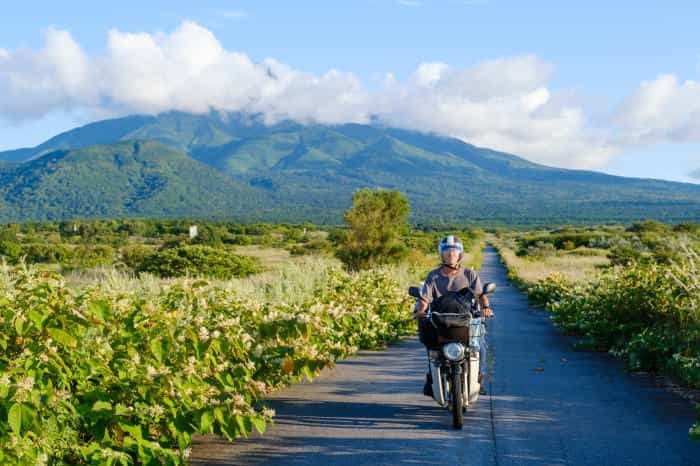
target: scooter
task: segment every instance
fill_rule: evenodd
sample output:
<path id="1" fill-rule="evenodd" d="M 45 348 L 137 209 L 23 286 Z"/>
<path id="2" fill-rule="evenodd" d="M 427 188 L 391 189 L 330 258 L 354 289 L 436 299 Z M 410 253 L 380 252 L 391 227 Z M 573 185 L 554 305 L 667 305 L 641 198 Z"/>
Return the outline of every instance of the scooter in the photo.
<path id="1" fill-rule="evenodd" d="M 471 297 L 471 312 L 467 314 L 451 314 L 437 312 L 428 307 L 425 318 L 439 331 L 438 344 L 428 348 L 433 398 L 439 406 L 448 408 L 452 413 L 453 427 L 459 429 L 463 428 L 464 412 L 479 399 L 480 383 L 478 379 L 480 362 L 479 358 L 480 340 L 484 330 L 481 314 L 481 308 L 478 300 Z M 483 289 L 484 294 L 492 293 L 496 288 L 495 283 L 486 283 Z M 420 298 L 419 287 L 410 287 L 408 292 L 411 297 Z M 449 335 L 464 335 L 465 326 L 468 330 L 467 338 Z M 472 293 L 466 288 L 458 292 L 462 294 Z"/>

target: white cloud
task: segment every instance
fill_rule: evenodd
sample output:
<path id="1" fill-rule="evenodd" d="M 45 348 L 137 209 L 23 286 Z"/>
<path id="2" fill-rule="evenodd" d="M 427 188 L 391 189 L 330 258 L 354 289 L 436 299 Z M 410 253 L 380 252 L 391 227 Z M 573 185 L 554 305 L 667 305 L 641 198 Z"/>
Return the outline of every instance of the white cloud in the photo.
<path id="1" fill-rule="evenodd" d="M 700 82 L 691 80 L 680 83 L 675 75 L 664 74 L 651 81 L 642 82 L 638 90 L 625 100 L 618 110 L 615 116 L 615 121 L 623 130 L 623 136 L 628 144 L 670 141 L 682 142 L 700 141 Z"/>
<path id="2" fill-rule="evenodd" d="M 378 114 L 389 124 L 421 130 L 448 134 L 478 145 L 508 151 L 541 163 L 580 168 L 600 166 L 617 151 L 604 132 L 588 127 L 583 109 L 578 106 L 568 106 L 566 100 L 552 99 L 553 93 L 546 86 L 553 67 L 531 55 L 484 62 L 465 70 L 453 70 L 441 63 L 427 63 L 419 65 L 414 75 L 404 83 L 389 78 L 378 100 Z"/>
<path id="3" fill-rule="evenodd" d="M 29 118 L 41 116 L 54 109 L 73 105 L 88 106 L 94 104 L 98 94 L 93 85 L 93 71 L 89 64 L 89 60 L 79 45 L 68 32 L 50 27 L 45 31 L 45 45 L 40 51 L 22 50 L 14 52 L 4 51 L 0 57 L 0 115 L 9 118 Z"/>
<path id="4" fill-rule="evenodd" d="M 554 66 L 532 54 L 489 60 L 459 70 L 441 62 L 421 62 L 408 78 L 400 80 L 388 73 L 380 90 L 370 92 L 354 73 L 333 69 L 321 74 L 306 73 L 271 58 L 255 61 L 244 53 L 226 49 L 210 30 L 188 20 L 169 33 L 132 33 L 110 29 L 104 54 L 89 57 L 67 30 L 47 28 L 44 47 L 39 50 L 0 50 L 0 118 L 10 121 L 36 119 L 55 111 L 79 112 L 96 118 L 133 113 L 155 113 L 172 109 L 199 113 L 211 110 L 263 112 L 268 123 L 286 118 L 327 123 L 368 122 L 374 117 L 391 125 L 454 136 L 474 144 L 514 153 L 542 163 L 577 168 L 600 167 L 623 146 L 649 140 L 695 140 L 700 137 L 700 86 L 695 81 L 678 82 L 674 76 L 664 76 L 643 85 L 613 114 L 614 129 L 603 129 L 594 125 L 585 99 L 568 90 L 558 91 L 550 87 Z"/>

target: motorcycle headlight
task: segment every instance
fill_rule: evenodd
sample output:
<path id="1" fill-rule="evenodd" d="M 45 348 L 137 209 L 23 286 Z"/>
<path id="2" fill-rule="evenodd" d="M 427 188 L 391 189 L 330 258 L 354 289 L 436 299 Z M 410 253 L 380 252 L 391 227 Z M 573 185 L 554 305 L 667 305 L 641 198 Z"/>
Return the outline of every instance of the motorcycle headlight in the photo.
<path id="1" fill-rule="evenodd" d="M 449 360 L 453 361 L 457 361 L 461 360 L 464 356 L 465 350 L 464 346 L 459 343 L 454 342 L 446 344 L 443 348 L 443 353 L 445 357 Z"/>

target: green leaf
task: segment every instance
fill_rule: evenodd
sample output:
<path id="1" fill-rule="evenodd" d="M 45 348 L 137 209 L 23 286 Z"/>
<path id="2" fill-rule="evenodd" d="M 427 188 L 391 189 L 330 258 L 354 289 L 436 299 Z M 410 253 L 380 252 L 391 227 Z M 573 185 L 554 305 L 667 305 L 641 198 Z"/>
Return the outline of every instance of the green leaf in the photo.
<path id="1" fill-rule="evenodd" d="M 121 404 L 117 404 L 115 408 L 115 415 L 118 416 L 122 416 L 126 415 L 130 412 L 125 405 Z"/>
<path id="2" fill-rule="evenodd" d="M 40 331 L 43 329 L 43 324 L 48 316 L 46 313 L 41 313 L 35 309 L 31 309 L 28 313 L 29 318 Z"/>
<path id="3" fill-rule="evenodd" d="M 226 423 L 223 410 L 219 407 L 215 407 L 214 410 L 214 416 L 217 421 L 222 425 L 225 425 Z"/>
<path id="4" fill-rule="evenodd" d="M 88 306 L 88 310 L 90 314 L 98 320 L 104 322 L 108 314 L 109 305 L 103 301 L 93 301 Z"/>
<path id="5" fill-rule="evenodd" d="M 248 427 L 249 427 L 250 421 L 246 422 L 247 419 L 244 416 L 240 415 L 235 415 L 235 420 L 243 436 L 247 437 L 250 430 Z"/>
<path id="6" fill-rule="evenodd" d="M 17 316 L 15 320 L 14 326 L 16 331 L 19 336 L 23 336 L 23 332 L 24 328 L 25 320 L 22 316 Z"/>
<path id="7" fill-rule="evenodd" d="M 150 345 L 151 351 L 157 360 L 157 361 L 162 363 L 163 353 L 163 349 L 161 340 L 157 338 L 155 338 L 150 341 Z"/>
<path id="8" fill-rule="evenodd" d="M 101 445 L 97 442 L 90 442 L 90 443 L 82 447 L 80 447 L 80 451 L 84 459 L 88 460 L 92 457 L 94 453 L 101 450 Z"/>
<path id="9" fill-rule="evenodd" d="M 266 428 L 266 424 L 264 420 L 264 419 L 256 417 L 251 417 L 250 419 L 253 425 L 260 434 L 263 434 Z"/>
<path id="10" fill-rule="evenodd" d="M 111 403 L 104 401 L 97 401 L 93 404 L 92 409 L 92 411 L 111 411 L 112 407 Z"/>
<path id="11" fill-rule="evenodd" d="M 142 440 L 142 435 L 141 426 L 137 425 L 133 426 L 128 424 L 120 423 L 119 424 L 120 428 L 125 432 L 129 434 L 133 438 L 138 440 Z"/>
<path id="12" fill-rule="evenodd" d="M 312 381 L 314 377 L 313 371 L 306 365 L 305 364 L 302 368 L 302 371 L 309 381 Z"/>
<path id="13" fill-rule="evenodd" d="M 22 407 L 20 403 L 14 403 L 10 408 L 8 414 L 8 422 L 11 428 L 16 435 L 20 435 L 21 431 L 22 423 Z"/>
<path id="14" fill-rule="evenodd" d="M 213 418 L 210 412 L 207 411 L 202 414 L 200 421 L 200 431 L 203 433 L 213 433 Z"/>
<path id="15" fill-rule="evenodd" d="M 71 347 L 73 348 L 77 346 L 77 339 L 73 336 L 61 329 L 55 328 L 48 328 L 47 331 L 50 336 L 55 340 L 65 346 Z"/>
<path id="16" fill-rule="evenodd" d="M 177 436 L 178 447 L 182 450 L 185 450 L 191 443 L 191 437 L 189 433 L 188 432 L 178 431 Z"/>

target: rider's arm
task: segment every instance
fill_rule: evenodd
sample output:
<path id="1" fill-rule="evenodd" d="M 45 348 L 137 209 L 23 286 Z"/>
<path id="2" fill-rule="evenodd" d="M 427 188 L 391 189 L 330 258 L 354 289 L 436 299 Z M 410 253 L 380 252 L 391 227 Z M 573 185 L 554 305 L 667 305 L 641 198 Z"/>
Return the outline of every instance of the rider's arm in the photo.
<path id="1" fill-rule="evenodd" d="M 479 298 L 479 299 L 482 309 L 484 317 L 492 317 L 493 313 L 491 309 L 489 304 L 489 300 L 486 294 L 481 294 Z"/>
<path id="2" fill-rule="evenodd" d="M 484 317 L 490 317 L 494 315 L 490 307 L 489 302 L 488 296 L 482 292 L 483 288 L 483 284 L 477 271 L 473 271 L 474 276 L 472 280 L 471 286 L 472 290 L 475 290 L 479 295 L 479 301 L 482 308 Z"/>
<path id="3" fill-rule="evenodd" d="M 414 316 L 415 318 L 419 318 L 425 316 L 425 312 L 428 307 L 428 302 L 422 299 L 417 299 L 417 301 L 414 307 Z"/>
<path id="4" fill-rule="evenodd" d="M 414 307 L 414 318 L 421 318 L 425 316 L 425 312 L 427 309 L 433 295 L 432 282 L 431 278 L 431 274 L 429 273 L 420 290 L 420 298 L 416 300 L 416 303 Z"/>

